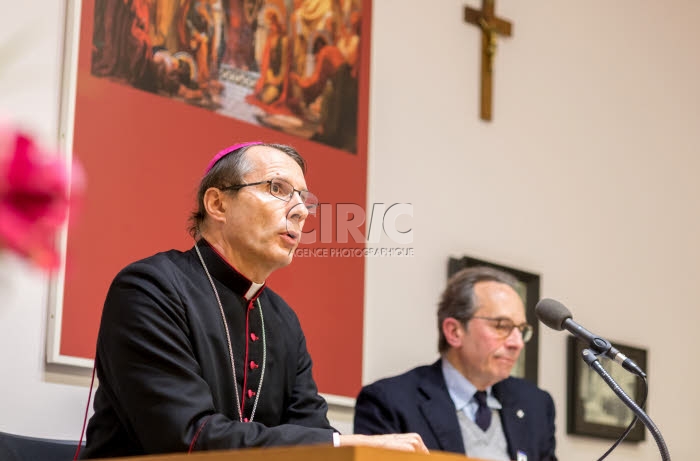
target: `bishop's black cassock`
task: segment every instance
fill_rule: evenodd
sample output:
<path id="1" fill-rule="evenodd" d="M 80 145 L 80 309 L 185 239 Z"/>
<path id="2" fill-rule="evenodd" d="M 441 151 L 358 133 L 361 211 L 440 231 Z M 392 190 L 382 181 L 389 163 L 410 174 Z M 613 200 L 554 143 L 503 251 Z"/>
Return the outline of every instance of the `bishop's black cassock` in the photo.
<path id="1" fill-rule="evenodd" d="M 99 384 L 94 403 L 95 414 L 90 420 L 87 431 L 87 444 L 82 454 L 84 458 L 91 458 L 278 445 L 331 443 L 334 431 L 327 418 L 327 406 L 312 377 L 312 363 L 298 318 L 282 298 L 265 286 L 249 301 L 244 298 L 252 284 L 225 261 L 203 238 L 197 244 L 220 297 L 231 338 L 237 382 L 233 382 L 229 351 L 222 316 L 210 282 L 194 248 L 184 252 L 173 250 L 130 264 L 115 277 L 106 298 L 97 342 L 96 367 Z M 239 403 L 244 421 L 240 423 L 234 386 L 238 386 Z M 258 392 L 263 366 L 264 348 L 266 362 L 262 386 Z M 251 417 L 256 399 L 257 404 L 252 422 Z"/>

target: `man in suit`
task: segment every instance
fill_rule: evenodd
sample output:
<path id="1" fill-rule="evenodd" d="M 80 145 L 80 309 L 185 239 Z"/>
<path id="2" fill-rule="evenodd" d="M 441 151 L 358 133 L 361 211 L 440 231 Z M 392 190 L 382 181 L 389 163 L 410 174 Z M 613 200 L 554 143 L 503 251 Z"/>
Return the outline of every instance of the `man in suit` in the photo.
<path id="1" fill-rule="evenodd" d="M 555 461 L 555 411 L 552 396 L 527 381 L 509 376 L 525 344 L 532 335 L 532 327 L 526 323 L 524 304 L 515 289 L 517 280 L 508 274 L 488 267 L 466 268 L 451 277 L 439 303 L 438 318 L 440 360 L 431 365 L 417 367 L 401 375 L 380 380 L 363 388 L 357 398 L 354 423 L 356 434 L 377 434 L 415 432 L 420 434 L 427 448 L 466 454 L 471 457 L 496 460 L 539 461 Z"/>

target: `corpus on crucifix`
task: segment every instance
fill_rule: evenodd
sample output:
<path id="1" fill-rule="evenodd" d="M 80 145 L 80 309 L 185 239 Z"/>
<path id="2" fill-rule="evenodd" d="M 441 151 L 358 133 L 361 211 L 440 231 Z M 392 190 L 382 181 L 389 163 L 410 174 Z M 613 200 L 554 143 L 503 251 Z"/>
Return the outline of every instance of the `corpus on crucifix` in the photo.
<path id="1" fill-rule="evenodd" d="M 495 0 L 482 0 L 482 9 L 478 10 L 465 6 L 464 13 L 464 20 L 468 23 L 476 25 L 480 27 L 482 34 L 481 73 L 481 90 L 480 113 L 482 119 L 489 121 L 492 119 L 492 90 L 493 60 L 497 47 L 497 35 L 507 36 L 511 36 L 512 30 L 512 24 L 506 20 L 499 18 L 495 16 Z"/>

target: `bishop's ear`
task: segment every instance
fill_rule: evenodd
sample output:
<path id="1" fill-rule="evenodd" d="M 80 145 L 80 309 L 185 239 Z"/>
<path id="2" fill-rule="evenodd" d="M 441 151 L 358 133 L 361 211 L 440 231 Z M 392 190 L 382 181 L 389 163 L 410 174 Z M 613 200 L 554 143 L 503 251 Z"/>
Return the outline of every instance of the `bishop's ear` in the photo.
<path id="1" fill-rule="evenodd" d="M 225 221 L 225 214 L 227 205 L 227 201 L 225 200 L 225 192 L 215 187 L 210 187 L 205 193 L 203 197 L 203 204 L 207 212 L 207 214 L 213 221 Z"/>
<path id="2" fill-rule="evenodd" d="M 463 337 L 465 333 L 464 326 L 462 322 L 452 317 L 448 317 L 442 321 L 442 331 L 447 343 L 452 347 L 458 347 L 461 345 Z"/>

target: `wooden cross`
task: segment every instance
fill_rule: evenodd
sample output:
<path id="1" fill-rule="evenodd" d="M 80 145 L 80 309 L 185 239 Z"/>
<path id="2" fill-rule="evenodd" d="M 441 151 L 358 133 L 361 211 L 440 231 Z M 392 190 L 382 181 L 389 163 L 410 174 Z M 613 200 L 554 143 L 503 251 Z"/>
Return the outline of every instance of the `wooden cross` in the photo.
<path id="1" fill-rule="evenodd" d="M 478 10 L 465 6 L 464 13 L 464 20 L 468 23 L 481 27 L 482 37 L 481 76 L 481 102 L 480 100 L 481 119 L 489 121 L 492 119 L 492 87 L 493 59 L 497 48 L 496 35 L 511 36 L 512 27 L 511 23 L 506 20 L 495 17 L 494 8 L 495 10 L 494 0 L 482 0 L 482 9 Z"/>

